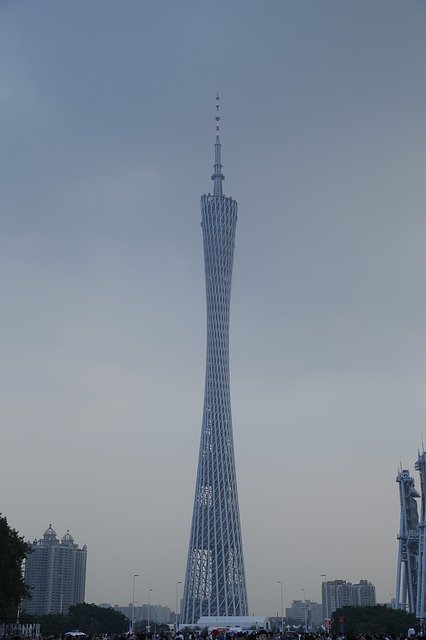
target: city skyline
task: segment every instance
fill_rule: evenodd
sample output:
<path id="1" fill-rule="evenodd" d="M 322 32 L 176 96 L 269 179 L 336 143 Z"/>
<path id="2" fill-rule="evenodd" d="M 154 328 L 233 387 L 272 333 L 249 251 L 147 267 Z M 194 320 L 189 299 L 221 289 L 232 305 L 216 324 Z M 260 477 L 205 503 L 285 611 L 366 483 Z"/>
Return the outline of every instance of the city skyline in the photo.
<path id="1" fill-rule="evenodd" d="M 399 500 L 395 478 L 399 465 L 413 470 L 426 416 L 426 302 L 424 294 L 426 216 L 424 86 L 426 11 L 424 3 L 389 0 L 256 2 L 252 0 L 171 3 L 55 2 L 17 2 L 0 3 L 1 73 L 0 269 L 3 306 L 0 414 L 2 429 L 1 486 L 8 487 L 0 508 L 10 524 L 31 541 L 52 521 L 57 531 L 70 531 L 89 548 L 85 597 L 92 602 L 130 602 L 136 573 L 136 600 L 152 600 L 175 608 L 176 583 L 184 580 L 202 408 L 205 348 L 204 288 L 198 194 L 204 190 L 211 159 L 211 130 L 208 124 L 216 91 L 221 95 L 228 193 L 238 196 L 240 210 L 234 270 L 230 333 L 234 435 L 249 614 L 280 609 L 280 580 L 286 605 L 304 588 L 307 599 L 320 600 L 321 576 L 354 581 L 365 577 L 375 585 L 378 602 L 388 601 L 395 589 Z"/>

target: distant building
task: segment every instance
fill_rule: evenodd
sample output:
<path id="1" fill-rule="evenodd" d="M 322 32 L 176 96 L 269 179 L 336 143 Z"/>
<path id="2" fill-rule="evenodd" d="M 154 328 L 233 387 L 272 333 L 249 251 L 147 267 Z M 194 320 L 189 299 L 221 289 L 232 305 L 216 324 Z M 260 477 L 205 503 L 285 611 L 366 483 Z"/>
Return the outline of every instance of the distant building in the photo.
<path id="1" fill-rule="evenodd" d="M 300 624 L 305 625 L 305 621 L 308 628 L 315 628 L 320 627 L 323 623 L 323 605 L 312 601 L 308 600 L 293 600 L 291 607 L 286 608 L 286 618 L 296 621 Z"/>
<path id="2" fill-rule="evenodd" d="M 66 613 L 71 605 L 84 602 L 85 594 L 87 547 L 85 545 L 80 549 L 68 531 L 59 542 L 56 533 L 50 524 L 48 529 L 44 532 L 42 540 L 34 540 L 31 546 L 31 552 L 26 560 L 24 579 L 32 594 L 32 598 L 23 602 L 22 608 L 29 614 L 38 615 L 53 613 Z"/>
<path id="3" fill-rule="evenodd" d="M 376 606 L 376 596 L 375 589 L 374 585 L 366 580 L 361 580 L 358 584 L 353 584 L 353 606 Z"/>
<path id="4" fill-rule="evenodd" d="M 169 607 L 156 604 L 143 604 L 139 605 L 135 604 L 134 609 L 134 618 L 136 622 L 142 621 L 146 621 L 149 619 L 151 627 L 157 623 L 160 624 L 168 624 L 171 619 L 171 611 Z M 130 620 L 132 619 L 132 603 L 125 605 L 114 605 L 107 603 L 100 603 L 99 606 L 107 608 L 111 608 L 122 613 Z"/>
<path id="5" fill-rule="evenodd" d="M 324 620 L 328 612 L 328 618 L 335 610 L 345 606 L 376 606 L 376 599 L 375 586 L 370 582 L 366 580 L 360 580 L 358 584 L 353 584 L 344 580 L 335 580 L 322 583 L 322 599 Z"/>

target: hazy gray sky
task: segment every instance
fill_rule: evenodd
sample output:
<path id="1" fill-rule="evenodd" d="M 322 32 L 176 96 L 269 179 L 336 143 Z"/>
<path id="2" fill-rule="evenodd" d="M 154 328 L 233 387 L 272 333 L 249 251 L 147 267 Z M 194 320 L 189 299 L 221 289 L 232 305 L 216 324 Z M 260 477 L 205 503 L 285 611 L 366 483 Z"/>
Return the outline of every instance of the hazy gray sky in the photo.
<path id="1" fill-rule="evenodd" d="M 224 191 L 239 201 L 231 315 L 231 385 L 237 469 L 250 612 L 272 614 L 281 608 L 278 580 L 283 578 L 285 606 L 299 596 L 319 600 L 321 577 L 373 580 L 380 602 L 394 592 L 399 500 L 395 478 L 399 461 L 413 469 L 426 418 L 425 244 L 426 232 L 426 5 L 424 1 L 366 0 L 277 1 L 229 0 L 28 2 L 0 1 L 1 270 L 1 511 L 26 538 L 40 537 L 50 521 L 61 537 L 68 527 L 78 543 L 88 545 L 87 600 L 125 603 L 131 601 L 132 575 L 139 572 L 135 599 L 146 602 L 148 589 L 153 588 L 152 601 L 174 607 L 175 582 L 184 578 L 201 423 L 205 349 L 205 297 L 199 197 L 212 188 L 214 97 L 222 94 Z"/>

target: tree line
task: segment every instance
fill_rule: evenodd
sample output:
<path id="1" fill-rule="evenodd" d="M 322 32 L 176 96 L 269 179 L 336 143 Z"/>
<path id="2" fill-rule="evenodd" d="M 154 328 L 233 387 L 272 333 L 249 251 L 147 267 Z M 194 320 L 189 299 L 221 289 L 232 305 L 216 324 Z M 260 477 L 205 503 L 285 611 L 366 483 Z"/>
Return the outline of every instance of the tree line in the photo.
<path id="1" fill-rule="evenodd" d="M 68 613 L 55 613 L 36 616 L 26 614 L 24 610 L 20 616 L 21 623 L 39 623 L 41 627 L 41 633 L 45 636 L 59 634 L 64 634 L 69 631 L 77 629 L 91 636 L 106 633 L 120 634 L 129 630 L 129 621 L 123 613 L 114 609 L 110 608 L 101 607 L 95 604 L 81 603 L 69 607 Z"/>
<path id="2" fill-rule="evenodd" d="M 342 633 L 359 635 L 363 634 L 382 635 L 390 635 L 392 636 L 401 635 L 406 638 L 408 629 L 418 627 L 418 622 L 414 614 L 401 610 L 396 610 L 385 605 L 377 605 L 375 606 L 346 606 L 336 610 L 332 615 L 332 625 L 331 629 L 332 633 L 337 634 Z"/>

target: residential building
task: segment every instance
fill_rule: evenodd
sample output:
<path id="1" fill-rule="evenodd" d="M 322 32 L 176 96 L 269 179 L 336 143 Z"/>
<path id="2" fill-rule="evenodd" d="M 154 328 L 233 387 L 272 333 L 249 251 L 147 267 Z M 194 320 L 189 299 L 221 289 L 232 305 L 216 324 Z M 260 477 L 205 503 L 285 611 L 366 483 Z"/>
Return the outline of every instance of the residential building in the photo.
<path id="1" fill-rule="evenodd" d="M 23 601 L 22 607 L 28 614 L 39 615 L 54 613 L 66 613 L 71 605 L 84 602 L 85 594 L 87 547 L 79 548 L 68 530 L 60 542 L 50 523 L 41 540 L 34 540 L 31 546 L 31 552 L 26 560 L 24 579 L 30 589 L 32 597 Z"/>
<path id="2" fill-rule="evenodd" d="M 376 602 L 375 588 L 373 584 L 365 579 L 355 584 L 341 579 L 322 583 L 322 602 L 324 618 L 330 617 L 335 610 L 345 606 L 374 606 Z"/>

